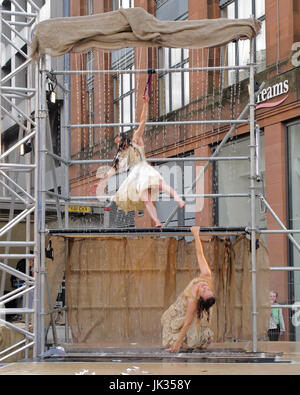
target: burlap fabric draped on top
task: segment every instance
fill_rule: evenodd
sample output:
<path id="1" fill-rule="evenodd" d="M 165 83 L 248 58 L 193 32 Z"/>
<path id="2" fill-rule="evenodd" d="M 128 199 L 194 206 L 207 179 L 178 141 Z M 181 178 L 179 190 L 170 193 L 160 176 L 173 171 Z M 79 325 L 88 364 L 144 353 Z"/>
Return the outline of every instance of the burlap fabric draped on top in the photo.
<path id="1" fill-rule="evenodd" d="M 130 9 L 122 9 L 110 12 L 88 16 L 53 18 L 40 22 L 35 28 L 31 45 L 31 57 L 37 60 L 43 55 L 59 56 L 71 51 L 82 52 L 94 48 L 106 50 L 115 50 L 127 47 L 146 47 L 160 46 L 174 48 L 206 48 L 224 45 L 234 40 L 243 39 L 251 39 L 259 33 L 262 24 L 257 20 L 252 18 L 244 19 L 228 19 L 224 18 L 204 20 L 164 21 L 159 20 L 141 8 L 137 7 Z"/>

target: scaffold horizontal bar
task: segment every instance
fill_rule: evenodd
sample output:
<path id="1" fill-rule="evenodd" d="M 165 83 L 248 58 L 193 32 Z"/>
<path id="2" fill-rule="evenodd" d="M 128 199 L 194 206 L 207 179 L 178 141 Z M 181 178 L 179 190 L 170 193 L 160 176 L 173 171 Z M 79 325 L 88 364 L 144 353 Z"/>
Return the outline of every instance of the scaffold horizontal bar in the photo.
<path id="1" fill-rule="evenodd" d="M 185 198 L 192 198 L 192 199 L 205 197 L 204 198 L 227 198 L 237 197 L 241 198 L 241 197 L 245 198 L 250 196 L 249 193 L 242 193 L 226 194 L 218 193 L 220 194 L 215 193 L 217 194 L 178 194 L 180 197 Z M 84 200 L 92 200 L 96 199 L 101 200 L 109 200 L 113 197 L 110 195 L 104 195 L 100 196 L 71 196 L 69 197 L 70 201 L 75 200 L 79 200 L 77 201 Z M 168 195 L 162 195 L 162 198 L 166 197 Z"/>
<path id="2" fill-rule="evenodd" d="M 34 313 L 35 310 L 34 309 L 24 308 L 0 308 L 0 314 L 29 314 Z"/>
<path id="3" fill-rule="evenodd" d="M 7 168 L 24 169 L 31 170 L 36 168 L 36 165 L 32 164 L 24 164 L 4 163 L 0 163 L 0 168 Z"/>
<path id="4" fill-rule="evenodd" d="M 6 167 L 8 168 L 3 167 L 2 169 L 5 171 L 9 172 L 13 172 L 24 173 L 29 172 L 35 169 L 18 168 Z"/>
<path id="5" fill-rule="evenodd" d="M 264 234 L 279 234 L 296 233 L 300 233 L 300 229 L 283 229 L 279 230 L 260 230 L 257 232 Z"/>
<path id="6" fill-rule="evenodd" d="M 269 307 L 276 308 L 285 308 L 300 309 L 300 305 L 294 304 L 274 304 Z"/>
<path id="7" fill-rule="evenodd" d="M 30 13 L 26 12 L 26 13 L 19 11 L 13 11 L 1 10 L 1 13 L 5 15 L 21 16 L 26 17 L 35 17 L 39 15 L 35 13 Z"/>
<path id="8" fill-rule="evenodd" d="M 200 197 L 209 198 L 230 198 L 234 197 L 239 198 L 246 198 L 250 197 L 250 194 L 248 193 L 234 193 L 230 194 L 220 193 L 210 194 L 206 193 L 208 194 L 184 194 L 178 195 L 186 199 L 189 198 L 202 198 Z"/>
<path id="9" fill-rule="evenodd" d="M 247 156 L 239 156 L 237 157 L 189 157 L 167 158 L 169 157 L 163 158 L 152 158 L 146 158 L 147 162 L 155 163 L 158 162 L 183 162 L 188 161 L 186 162 L 193 161 L 219 161 L 240 160 L 247 160 L 251 159 Z M 88 164 L 105 163 L 112 163 L 114 159 L 101 159 L 97 160 L 72 160 L 67 164 L 72 165 Z"/>
<path id="10" fill-rule="evenodd" d="M 58 200 L 54 199 L 46 199 L 46 205 L 47 209 L 54 209 L 53 205 L 54 206 L 56 206 Z M 0 197 L 0 205 L 7 205 L 8 210 L 9 209 L 11 202 L 11 198 L 6 198 Z M 63 206 L 69 204 L 68 201 L 69 198 L 62 196 L 61 195 L 61 199 L 59 203 Z M 92 205 L 100 208 L 105 206 L 101 206 L 101 202 L 98 200 L 96 201 L 90 202 L 89 200 L 88 205 L 90 206 Z M 17 205 L 18 210 L 24 210 L 25 206 L 22 202 L 16 202 L 16 207 Z M 83 203 L 82 201 L 72 201 L 72 204 L 77 204 L 79 205 Z"/>
<path id="11" fill-rule="evenodd" d="M 300 267 L 289 266 L 285 266 L 283 267 L 270 267 L 269 269 L 272 271 L 300 271 Z"/>
<path id="12" fill-rule="evenodd" d="M 10 92 L 21 92 L 26 93 L 30 92 L 35 93 L 36 91 L 36 89 L 34 88 L 26 88 L 20 87 L 4 86 L 0 86 L 0 90 Z"/>
<path id="13" fill-rule="evenodd" d="M 4 246 L 15 247 L 28 247 L 36 245 L 34 241 L 0 241 L 0 247 L 6 247 Z"/>
<path id="14" fill-rule="evenodd" d="M 147 235 L 166 236 L 187 236 L 191 235 L 190 227 L 170 227 L 166 228 L 75 228 L 53 229 L 49 229 L 46 231 L 50 234 L 65 235 L 119 235 L 140 236 Z M 223 227 L 201 227 L 200 232 L 201 235 L 233 235 L 246 234 L 246 227 L 233 227 L 229 228 Z"/>
<path id="15" fill-rule="evenodd" d="M 9 100 L 14 99 L 23 99 L 27 100 L 31 99 L 34 95 L 34 93 L 26 94 L 20 93 L 16 93 L 14 94 L 5 94 L 5 97 L 9 99 Z"/>
<path id="16" fill-rule="evenodd" d="M 31 254 L 0 254 L 0 259 L 32 259 L 36 256 L 35 255 Z"/>
<path id="17" fill-rule="evenodd" d="M 12 21 L 8 21 L 8 23 L 9 25 L 24 26 L 24 27 L 29 26 L 33 24 L 35 19 L 33 18 L 28 22 L 24 22 Z"/>
<path id="18" fill-rule="evenodd" d="M 246 119 L 242 119 L 240 120 L 205 120 L 199 121 L 201 120 L 189 121 L 178 121 L 146 122 L 144 125 L 154 127 L 158 126 L 162 126 L 191 125 L 214 124 L 247 124 L 250 122 Z M 64 128 L 79 129 L 83 128 L 87 128 L 116 127 L 136 127 L 140 125 L 137 121 L 132 123 L 110 123 L 88 124 L 69 124 L 64 126 Z"/>
<path id="19" fill-rule="evenodd" d="M 130 74 L 149 73 L 149 69 L 111 69 L 107 70 L 59 70 L 51 71 L 51 74 L 56 75 L 85 74 L 105 74 L 109 73 L 116 74 Z M 241 66 L 216 66 L 198 67 L 190 68 L 192 67 L 182 68 L 164 68 L 150 69 L 158 73 L 186 72 L 203 71 L 211 71 L 234 70 L 249 70 L 251 65 L 243 65 Z"/>

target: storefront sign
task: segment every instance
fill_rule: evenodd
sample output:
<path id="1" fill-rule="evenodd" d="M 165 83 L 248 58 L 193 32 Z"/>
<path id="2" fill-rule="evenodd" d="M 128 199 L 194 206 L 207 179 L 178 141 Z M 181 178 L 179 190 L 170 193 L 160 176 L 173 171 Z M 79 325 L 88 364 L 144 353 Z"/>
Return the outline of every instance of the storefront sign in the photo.
<path id="1" fill-rule="evenodd" d="M 289 89 L 289 82 L 290 81 L 286 80 L 277 83 L 271 86 L 272 87 L 265 88 L 261 91 L 257 98 L 257 104 L 256 109 L 267 107 L 274 107 L 279 105 L 287 99 L 288 95 L 286 95 L 278 101 L 270 103 L 265 103 L 264 102 L 287 93 L 288 93 Z M 265 104 L 259 104 L 263 103 Z"/>

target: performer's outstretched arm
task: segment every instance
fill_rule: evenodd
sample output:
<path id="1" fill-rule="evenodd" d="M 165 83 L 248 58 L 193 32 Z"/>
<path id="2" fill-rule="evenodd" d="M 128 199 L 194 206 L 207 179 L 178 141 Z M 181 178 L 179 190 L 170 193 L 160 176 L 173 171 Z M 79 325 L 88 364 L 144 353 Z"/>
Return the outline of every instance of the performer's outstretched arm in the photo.
<path id="1" fill-rule="evenodd" d="M 140 123 L 138 128 L 133 135 L 132 141 L 137 144 L 140 145 L 144 145 L 143 136 L 143 135 L 148 114 L 148 109 L 149 97 L 147 96 L 143 96 L 143 100 L 144 102 L 142 111 L 140 119 Z"/>
<path id="2" fill-rule="evenodd" d="M 211 270 L 204 255 L 202 244 L 200 239 L 199 230 L 200 232 L 200 227 L 196 226 L 194 226 L 190 228 L 195 240 L 195 244 L 196 252 L 198 263 L 200 269 L 201 275 L 206 277 L 211 278 L 212 274 L 211 275 Z"/>

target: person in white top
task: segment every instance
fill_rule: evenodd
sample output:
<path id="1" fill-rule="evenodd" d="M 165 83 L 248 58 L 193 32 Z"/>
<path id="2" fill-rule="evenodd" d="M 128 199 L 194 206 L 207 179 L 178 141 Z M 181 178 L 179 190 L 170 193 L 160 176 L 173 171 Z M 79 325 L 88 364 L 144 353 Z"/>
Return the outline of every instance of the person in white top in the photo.
<path id="1" fill-rule="evenodd" d="M 280 307 L 271 307 L 271 312 L 269 324 L 268 335 L 270 341 L 278 341 L 279 339 L 280 334 L 285 331 L 285 325 L 283 317 L 282 310 Z M 272 290 L 269 295 L 270 304 L 272 305 L 277 304 L 277 300 L 278 294 L 276 291 Z"/>

